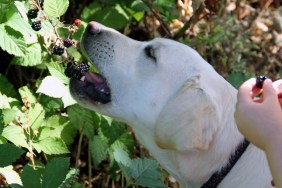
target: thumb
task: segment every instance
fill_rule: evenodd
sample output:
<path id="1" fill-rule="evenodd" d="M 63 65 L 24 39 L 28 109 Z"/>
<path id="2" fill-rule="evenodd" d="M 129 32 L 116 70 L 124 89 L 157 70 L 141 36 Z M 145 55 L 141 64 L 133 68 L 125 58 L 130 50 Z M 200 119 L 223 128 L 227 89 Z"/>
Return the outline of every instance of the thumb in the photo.
<path id="1" fill-rule="evenodd" d="M 263 84 L 263 99 L 265 102 L 271 100 L 269 101 L 273 101 L 274 98 L 277 99 L 277 94 L 273 86 L 272 85 L 272 81 L 270 79 L 266 79 Z"/>

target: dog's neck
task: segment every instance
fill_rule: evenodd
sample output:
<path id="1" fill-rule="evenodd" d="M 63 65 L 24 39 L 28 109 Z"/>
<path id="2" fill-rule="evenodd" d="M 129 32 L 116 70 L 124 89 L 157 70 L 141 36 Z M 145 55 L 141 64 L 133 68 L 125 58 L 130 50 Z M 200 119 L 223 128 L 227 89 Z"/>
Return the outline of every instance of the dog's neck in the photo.
<path id="1" fill-rule="evenodd" d="M 229 159 L 231 155 L 235 152 L 238 146 L 245 139 L 239 131 L 238 132 L 237 126 L 233 115 L 235 109 L 228 108 L 232 111 L 225 114 L 232 114 L 232 116 L 228 117 L 221 122 L 225 125 L 219 126 L 222 128 L 217 133 L 213 142 L 210 147 L 207 151 L 192 152 L 188 154 L 183 154 L 183 160 L 185 160 L 185 165 L 188 170 L 185 174 L 186 176 L 186 182 L 180 187 L 198 188 L 202 186 L 213 174 L 214 172 L 218 171 L 229 163 Z M 238 161 L 234 167 L 219 185 L 218 188 L 220 187 L 267 187 L 263 184 L 266 182 L 270 182 L 268 187 L 270 187 L 271 175 L 269 171 L 267 161 L 264 152 L 252 145 L 250 145 L 243 155 Z M 262 169 L 267 169 L 261 173 L 259 178 L 252 173 L 258 171 Z M 254 186 L 254 184 L 258 185 L 259 186 Z"/>

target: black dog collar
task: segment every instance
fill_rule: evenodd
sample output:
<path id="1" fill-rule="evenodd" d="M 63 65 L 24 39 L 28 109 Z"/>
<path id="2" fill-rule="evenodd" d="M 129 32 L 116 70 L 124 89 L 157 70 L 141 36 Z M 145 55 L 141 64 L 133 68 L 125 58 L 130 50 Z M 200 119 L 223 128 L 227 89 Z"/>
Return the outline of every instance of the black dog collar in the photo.
<path id="1" fill-rule="evenodd" d="M 209 180 L 202 185 L 201 188 L 216 188 L 226 176 L 231 170 L 236 163 L 243 154 L 244 152 L 247 148 L 249 144 L 249 141 L 245 139 L 244 140 L 240 145 L 239 143 L 239 145 L 234 153 L 230 156 L 228 164 L 225 166 L 220 170 L 214 173 L 209 179 Z"/>

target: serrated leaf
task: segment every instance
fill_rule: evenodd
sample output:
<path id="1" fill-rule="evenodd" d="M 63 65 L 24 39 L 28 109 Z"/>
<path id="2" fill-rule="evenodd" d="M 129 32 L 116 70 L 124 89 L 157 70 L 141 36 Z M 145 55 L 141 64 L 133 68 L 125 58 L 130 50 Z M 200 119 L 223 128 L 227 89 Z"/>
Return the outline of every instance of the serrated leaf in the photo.
<path id="1" fill-rule="evenodd" d="M 142 158 L 137 158 L 139 159 L 134 159 L 131 164 L 130 169 L 129 175 L 135 180 L 134 184 L 146 187 L 153 188 L 167 188 L 163 182 L 161 181 L 162 177 L 162 174 L 160 168 L 158 164 L 155 160 Z"/>
<path id="2" fill-rule="evenodd" d="M 95 17 L 95 21 L 102 23 L 105 25 L 115 29 L 120 29 L 124 27 L 128 24 L 129 20 L 129 18 L 128 16 L 122 8 L 118 5 L 114 7 L 108 7 L 101 10 L 99 10 L 92 16 Z"/>
<path id="3" fill-rule="evenodd" d="M 0 47 L 5 51 L 6 51 L 10 54 L 17 56 L 24 56 L 25 54 L 26 44 L 23 38 L 18 36 L 13 36 L 13 33 L 11 32 L 8 34 L 6 30 L 3 25 L 0 25 Z"/>
<path id="4" fill-rule="evenodd" d="M 78 130 L 81 131 L 83 130 L 83 132 L 87 137 L 91 139 L 94 135 L 95 126 L 97 126 L 98 125 L 100 121 L 99 117 L 96 113 L 92 111 L 82 107 L 79 105 L 74 105 L 68 108 L 68 113 L 71 124 Z"/>
<path id="5" fill-rule="evenodd" d="M 47 14 L 51 17 L 59 17 L 63 15 L 64 15 L 67 10 L 69 6 L 69 1 L 67 0 L 45 0 L 44 3 L 44 9 Z"/>
<path id="6" fill-rule="evenodd" d="M 93 136 L 95 137 L 91 140 L 90 141 L 90 150 L 93 162 L 96 167 L 101 163 L 101 161 L 105 159 L 108 153 L 108 150 L 109 148 L 107 140 L 104 139 L 98 136 Z"/>
<path id="7" fill-rule="evenodd" d="M 0 174 L 4 177 L 5 177 L 6 180 L 8 184 L 17 184 L 22 185 L 21 179 L 19 175 L 16 171 L 13 170 L 13 166 L 7 166 L 9 167 L 1 168 L 0 169 Z"/>
<path id="8" fill-rule="evenodd" d="M 37 100 L 32 90 L 27 87 L 28 86 L 24 86 L 20 88 L 18 89 L 20 90 L 18 90 L 20 94 L 21 98 L 27 99 L 28 102 L 32 103 L 36 103 L 37 101 Z"/>
<path id="9" fill-rule="evenodd" d="M 41 186 L 41 184 L 40 179 L 41 179 L 39 171 L 34 169 L 28 164 L 23 168 L 23 172 L 20 175 L 22 180 L 23 188 L 40 188 Z"/>
<path id="10" fill-rule="evenodd" d="M 27 23 L 28 19 L 28 18 L 26 14 L 27 10 L 23 2 L 17 1 L 14 2 L 14 3 L 22 17 L 23 17 L 24 21 L 26 21 Z"/>
<path id="11" fill-rule="evenodd" d="M 0 112 L 0 120 L 1 118 L 1 114 L 2 116 L 3 124 L 6 125 L 7 125 L 15 119 L 16 119 L 17 116 L 19 112 L 19 110 L 15 109 L 3 109 L 2 111 L 2 115 Z M 1 132 L 0 130 L 0 134 L 1 136 Z"/>
<path id="12" fill-rule="evenodd" d="M 57 62 L 51 62 L 47 64 L 47 67 L 51 75 L 52 76 L 56 77 L 58 79 L 64 84 L 69 84 L 69 80 L 70 80 L 64 73 L 65 69 L 62 65 Z"/>
<path id="13" fill-rule="evenodd" d="M 48 162 L 45 169 L 43 176 L 42 183 L 42 188 L 52 188 L 59 187 L 65 179 L 68 171 L 70 162 L 69 163 L 69 158 L 54 158 Z"/>
<path id="14" fill-rule="evenodd" d="M 53 76 L 48 76 L 43 79 L 41 84 L 38 89 L 37 92 L 42 93 L 51 97 L 56 98 L 60 98 L 64 96 L 68 91 L 66 86 L 57 78 Z"/>
<path id="15" fill-rule="evenodd" d="M 40 142 L 32 143 L 32 144 L 35 149 L 39 152 L 43 151 L 45 153 L 50 155 L 53 154 L 62 154 L 69 153 L 69 151 L 66 145 L 61 138 L 55 137 L 48 137 L 44 139 L 39 141 Z"/>
<path id="16" fill-rule="evenodd" d="M 24 153 L 24 151 L 12 144 L 8 144 L 10 143 L 6 144 L 0 144 L 0 162 L 0 167 L 4 167 L 10 165 Z"/>
<path id="17" fill-rule="evenodd" d="M 66 144 L 70 144 L 72 143 L 77 131 L 70 123 L 65 117 L 56 115 L 54 115 L 45 120 L 41 127 L 43 128 L 39 130 L 39 135 L 38 140 L 42 140 L 49 137 L 55 137 L 62 138 L 63 140 Z"/>
<path id="18" fill-rule="evenodd" d="M 118 164 L 128 180 L 132 185 L 138 185 L 151 188 L 167 188 L 167 186 L 161 182 L 162 174 L 160 168 L 158 164 L 155 160 L 143 158 L 140 158 L 131 160 L 126 152 L 120 148 L 116 148 L 113 152 L 113 155 Z"/>
<path id="19" fill-rule="evenodd" d="M 38 130 L 41 126 L 44 120 L 45 116 L 45 112 L 41 104 L 37 103 L 35 105 L 30 108 L 28 112 L 28 116 L 30 117 L 30 122 L 29 120 L 30 125 L 33 130 Z"/>
<path id="20" fill-rule="evenodd" d="M 1 85 L 0 89 L 0 93 L 5 94 L 7 96 L 14 98 L 19 98 L 19 95 L 16 90 L 13 84 L 11 84 L 7 78 L 1 74 L 0 75 L 0 85 Z"/>
<path id="21" fill-rule="evenodd" d="M 14 125 L 9 125 L 4 128 L 2 135 L 4 137 L 15 145 L 17 146 L 21 146 L 27 148 L 28 148 L 28 143 L 27 145 L 26 137 L 24 133 L 24 131 L 21 127 Z"/>
<path id="22" fill-rule="evenodd" d="M 62 98 L 63 104 L 64 104 L 64 108 L 65 108 L 72 105 L 76 104 L 77 102 L 78 101 L 74 100 L 70 92 L 69 85 L 67 85 L 68 91 Z"/>
<path id="23" fill-rule="evenodd" d="M 79 174 L 79 169 L 71 169 L 68 173 L 65 180 L 63 182 L 59 187 L 60 188 L 68 188 L 75 183 L 75 181 L 77 178 Z M 73 188 L 73 186 L 71 187 Z"/>
<path id="24" fill-rule="evenodd" d="M 27 67 L 28 66 L 34 66 L 38 65 L 42 63 L 41 48 L 40 44 L 39 43 L 35 43 L 27 47 L 26 55 L 23 57 L 17 57 L 13 58 L 12 63 L 18 65 Z"/>

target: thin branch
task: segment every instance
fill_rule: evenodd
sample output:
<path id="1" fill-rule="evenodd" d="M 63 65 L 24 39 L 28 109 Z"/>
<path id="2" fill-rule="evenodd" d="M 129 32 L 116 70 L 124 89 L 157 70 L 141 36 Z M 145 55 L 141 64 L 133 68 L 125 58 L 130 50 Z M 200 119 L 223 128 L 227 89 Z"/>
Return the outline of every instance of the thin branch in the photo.
<path id="1" fill-rule="evenodd" d="M 166 34 L 166 37 L 171 38 L 172 38 L 172 33 L 171 33 L 169 28 L 162 18 L 160 14 L 154 9 L 152 5 L 149 1 L 147 2 L 146 0 L 142 0 L 143 3 L 147 6 L 160 23 L 162 28 Z"/>
<path id="2" fill-rule="evenodd" d="M 205 7 L 204 1 L 203 3 L 202 1 L 199 7 L 193 15 L 184 25 L 178 32 L 174 37 L 175 40 L 176 38 L 176 40 L 184 36 L 187 29 L 189 28 L 197 22 L 200 17 L 200 16 L 205 9 L 206 5 Z"/>

